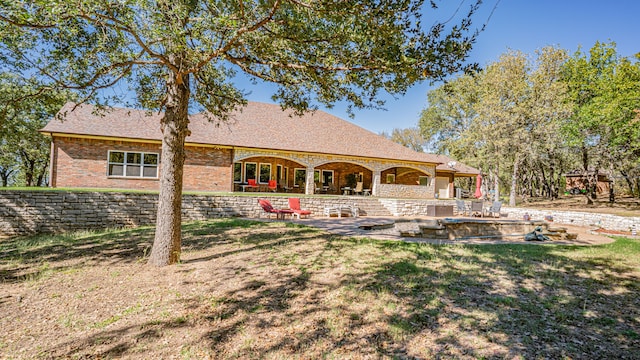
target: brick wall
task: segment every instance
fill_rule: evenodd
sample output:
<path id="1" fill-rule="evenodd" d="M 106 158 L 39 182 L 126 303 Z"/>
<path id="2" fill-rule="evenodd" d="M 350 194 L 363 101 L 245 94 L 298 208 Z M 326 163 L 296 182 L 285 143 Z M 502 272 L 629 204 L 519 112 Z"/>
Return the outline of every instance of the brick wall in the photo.
<path id="1" fill-rule="evenodd" d="M 113 177 L 107 176 L 107 159 L 109 150 L 146 152 L 161 153 L 161 145 L 157 144 L 72 138 L 62 137 L 55 137 L 54 141 L 52 158 L 55 163 L 52 175 L 52 187 L 84 187 L 126 189 L 159 190 L 159 179 L 144 179 Z M 186 150 L 183 185 L 185 190 L 202 191 L 232 191 L 232 150 L 188 146 Z"/>

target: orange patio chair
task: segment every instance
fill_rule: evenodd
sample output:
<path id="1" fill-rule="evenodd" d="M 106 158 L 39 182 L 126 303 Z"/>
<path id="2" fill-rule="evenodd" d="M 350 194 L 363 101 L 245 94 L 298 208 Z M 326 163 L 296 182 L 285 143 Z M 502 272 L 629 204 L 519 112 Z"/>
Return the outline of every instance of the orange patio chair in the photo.
<path id="1" fill-rule="evenodd" d="M 276 180 L 269 180 L 268 183 L 268 189 L 273 192 L 276 192 L 277 190 L 277 185 L 278 187 Z"/>
<path id="2" fill-rule="evenodd" d="M 258 189 L 259 187 L 260 186 L 256 183 L 256 179 L 248 179 L 247 181 L 249 189 Z"/>
<path id="3" fill-rule="evenodd" d="M 301 209 L 300 203 L 300 199 L 298 198 L 290 198 L 288 199 L 289 203 L 289 209 L 293 212 L 292 216 L 296 216 L 299 220 L 301 216 L 305 216 L 310 217 L 311 213 L 311 211 Z"/>

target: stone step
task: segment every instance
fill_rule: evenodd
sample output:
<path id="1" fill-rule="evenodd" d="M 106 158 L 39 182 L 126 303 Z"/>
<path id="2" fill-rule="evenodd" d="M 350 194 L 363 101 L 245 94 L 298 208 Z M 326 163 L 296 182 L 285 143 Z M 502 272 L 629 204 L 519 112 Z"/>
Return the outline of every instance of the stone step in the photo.
<path id="1" fill-rule="evenodd" d="M 549 238 L 549 239 L 554 240 L 573 240 L 577 239 L 577 234 L 573 233 L 568 233 L 565 228 L 564 231 L 550 231 L 548 230 L 541 233 Z"/>
<path id="2" fill-rule="evenodd" d="M 438 227 L 422 226 L 420 227 L 421 231 L 422 237 L 426 238 L 437 239 L 448 239 L 449 235 L 447 229 L 443 227 Z"/>
<path id="3" fill-rule="evenodd" d="M 365 216 L 391 216 L 391 213 L 381 204 L 377 198 L 367 197 L 358 198 L 353 201 L 358 207 L 360 211 L 360 215 Z"/>

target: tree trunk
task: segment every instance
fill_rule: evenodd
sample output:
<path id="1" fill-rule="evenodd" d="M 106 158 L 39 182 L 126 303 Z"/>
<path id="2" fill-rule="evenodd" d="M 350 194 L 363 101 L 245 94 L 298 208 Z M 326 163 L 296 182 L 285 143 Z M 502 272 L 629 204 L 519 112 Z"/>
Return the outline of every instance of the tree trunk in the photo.
<path id="1" fill-rule="evenodd" d="M 627 173 L 623 171 L 620 171 L 621 176 L 624 178 L 628 188 L 630 196 L 636 197 L 635 196 L 633 184 Z"/>
<path id="2" fill-rule="evenodd" d="M 1 172 L 0 173 L 0 179 L 2 182 L 2 187 L 7 187 L 8 185 L 8 180 L 11 175 L 12 171 L 6 171 L 8 172 L 3 171 Z"/>
<path id="3" fill-rule="evenodd" d="M 586 205 L 592 205 L 593 201 L 589 195 L 590 185 L 588 165 L 589 161 L 588 160 L 588 154 L 587 150 L 585 146 L 583 146 L 582 149 L 582 156 L 583 174 L 582 178 L 584 183 L 584 188 L 586 191 L 584 192 Z"/>
<path id="4" fill-rule="evenodd" d="M 500 189 L 499 168 L 497 164 L 496 163 L 494 170 L 495 170 L 492 176 L 492 177 L 494 184 L 494 198 L 489 200 L 495 201 L 499 201 L 500 199 Z"/>
<path id="5" fill-rule="evenodd" d="M 516 197 L 517 191 L 516 186 L 517 188 L 518 172 L 520 158 L 518 153 L 516 153 L 514 162 L 511 182 L 511 186 L 509 200 L 509 206 L 515 207 L 516 205 Z"/>
<path id="6" fill-rule="evenodd" d="M 27 154 L 23 151 L 22 152 L 22 160 L 24 165 L 23 166 L 25 178 L 25 186 L 29 187 L 33 186 L 33 180 L 35 169 L 35 160 L 30 159 Z"/>
<path id="7" fill-rule="evenodd" d="M 188 134 L 188 106 L 190 94 L 188 75 L 180 75 L 172 72 L 167 83 L 167 97 L 166 110 L 161 122 L 161 127 L 163 135 L 161 157 L 160 190 L 157 217 L 156 231 L 153 245 L 149 260 L 149 265 L 162 266 L 176 263 L 180 260 L 181 244 L 181 211 L 183 172 L 185 153 L 184 147 L 185 139 Z"/>

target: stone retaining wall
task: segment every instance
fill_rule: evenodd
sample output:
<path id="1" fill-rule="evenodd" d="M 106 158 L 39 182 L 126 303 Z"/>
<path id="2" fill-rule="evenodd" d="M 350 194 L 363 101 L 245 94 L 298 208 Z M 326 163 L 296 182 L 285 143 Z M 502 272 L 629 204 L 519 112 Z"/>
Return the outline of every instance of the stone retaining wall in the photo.
<path id="1" fill-rule="evenodd" d="M 578 226 L 597 227 L 611 230 L 630 231 L 635 227 L 636 231 L 640 232 L 640 217 L 625 217 L 607 214 L 572 211 L 540 210 L 525 208 L 512 208 L 503 206 L 501 210 L 501 215 L 503 218 L 516 219 L 523 219 L 524 214 L 528 214 L 532 220 L 543 220 L 548 216 L 552 217 L 554 223 L 574 225 Z M 394 216 L 421 216 L 427 213 L 426 209 L 428 205 L 451 205 L 455 207 L 455 202 L 451 200 L 384 199 L 378 199 L 389 211 Z"/>
<path id="2" fill-rule="evenodd" d="M 158 194 L 48 191 L 0 191 L 0 236 L 8 236 L 38 233 L 53 233 L 83 229 L 99 229 L 113 227 L 151 225 L 155 224 Z M 183 220 L 201 220 L 222 217 L 258 217 L 266 215 L 256 202 L 258 197 L 269 199 L 276 208 L 288 208 L 288 198 L 281 196 L 255 196 L 211 195 L 183 195 Z M 324 207 L 328 206 L 357 204 L 363 214 L 368 209 L 380 208 L 380 203 L 392 216 L 425 216 L 427 205 L 439 204 L 454 205 L 454 201 L 440 200 L 389 199 L 369 197 L 301 197 L 301 207 L 312 211 L 315 216 L 321 216 Z M 640 231 L 640 217 L 622 217 L 613 215 L 570 211 L 553 211 L 503 207 L 502 211 L 503 217 L 521 219 L 526 212 L 535 220 L 541 220 L 548 216 L 552 216 L 555 223 L 600 227 L 612 230 L 628 231 L 633 227 Z"/>
<path id="3" fill-rule="evenodd" d="M 89 192 L 41 191 L 0 191 L 0 236 L 8 236 L 41 233 L 55 233 L 73 230 L 148 225 L 155 225 L 158 194 Z M 267 215 L 257 203 L 257 197 L 266 198 L 277 208 L 288 208 L 288 198 L 280 196 L 258 196 L 254 197 L 225 195 L 184 195 L 182 207 L 183 220 L 200 220 L 223 217 L 258 217 Z M 355 200 L 349 197 L 313 198 L 301 197 L 301 208 L 311 210 L 314 215 L 321 215 L 325 206 L 352 205 L 356 202 L 364 209 L 367 201 L 377 202 L 376 198 L 364 198 Z"/>
<path id="4" fill-rule="evenodd" d="M 524 215 L 528 214 L 531 219 L 542 220 L 547 216 L 551 216 L 554 223 L 574 225 L 578 226 L 597 227 L 611 230 L 626 231 L 632 231 L 635 227 L 636 231 L 640 231 L 640 217 L 625 217 L 608 214 L 584 212 L 572 211 L 563 211 L 541 210 L 522 208 L 507 208 L 503 207 L 501 213 L 508 216 L 508 218 L 523 219 Z"/>

